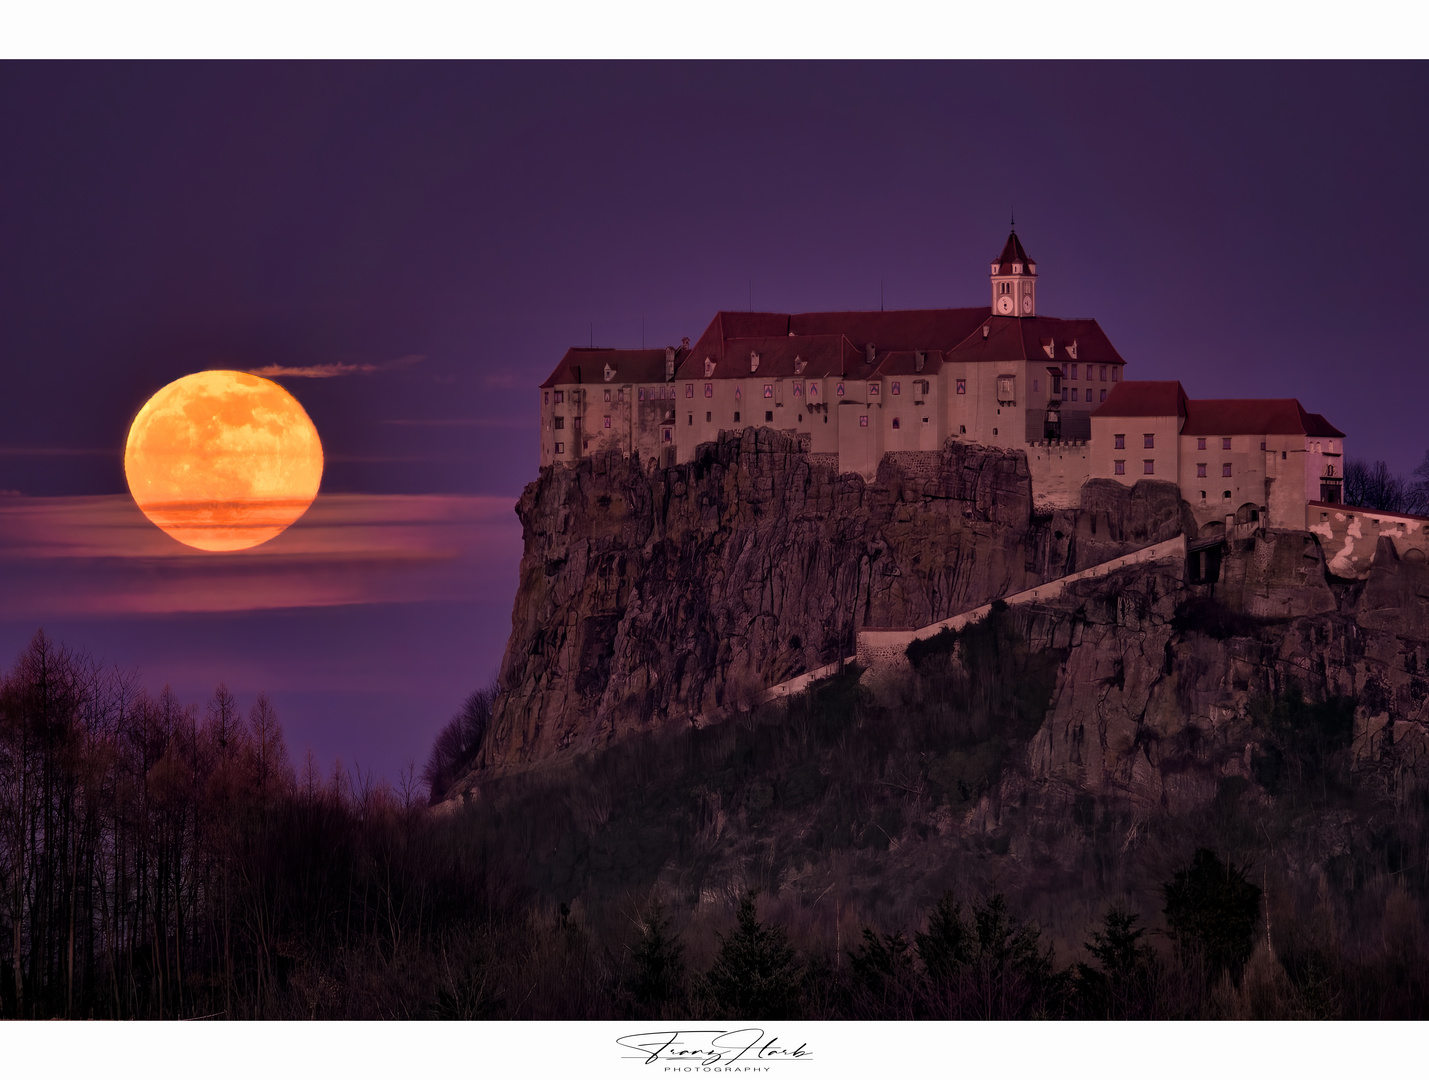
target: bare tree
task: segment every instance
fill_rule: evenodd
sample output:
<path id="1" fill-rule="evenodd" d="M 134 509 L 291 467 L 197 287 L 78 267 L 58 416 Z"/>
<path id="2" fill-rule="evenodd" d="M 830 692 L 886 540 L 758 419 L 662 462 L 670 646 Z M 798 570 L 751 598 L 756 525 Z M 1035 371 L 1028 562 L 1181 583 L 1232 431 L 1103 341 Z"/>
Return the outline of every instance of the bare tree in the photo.
<path id="1" fill-rule="evenodd" d="M 1346 505 L 1378 510 L 1388 513 L 1410 513 L 1414 498 L 1409 484 L 1400 476 L 1391 472 L 1386 462 L 1380 459 L 1371 463 L 1351 458 L 1345 464 L 1343 500 Z"/>

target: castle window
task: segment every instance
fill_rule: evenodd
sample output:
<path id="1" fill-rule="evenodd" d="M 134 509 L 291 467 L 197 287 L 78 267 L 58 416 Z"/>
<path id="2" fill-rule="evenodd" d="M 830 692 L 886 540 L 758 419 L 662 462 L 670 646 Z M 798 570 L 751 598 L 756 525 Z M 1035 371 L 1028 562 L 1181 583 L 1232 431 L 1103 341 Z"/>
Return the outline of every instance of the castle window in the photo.
<path id="1" fill-rule="evenodd" d="M 836 394 L 839 398 L 845 395 L 845 384 L 841 382 L 837 384 L 836 390 Z"/>
<path id="2" fill-rule="evenodd" d="M 550 393 L 551 392 L 547 391 L 543 393 L 543 404 L 550 404 Z"/>
<path id="3" fill-rule="evenodd" d="M 766 411 L 765 415 L 766 419 L 766 423 L 773 421 L 773 411 Z"/>
<path id="4" fill-rule="evenodd" d="M 1071 367 L 1070 378 L 1074 380 L 1078 378 L 1078 364 L 1072 362 Z"/>
<path id="5" fill-rule="evenodd" d="M 891 387 L 891 393 L 894 395 L 900 395 L 900 381 L 893 381 Z"/>
<path id="6" fill-rule="evenodd" d="M 881 388 L 880 384 L 876 382 L 870 382 L 868 385 L 868 394 L 870 397 L 879 396 Z"/>
<path id="7" fill-rule="evenodd" d="M 794 396 L 803 396 L 803 385 L 800 381 L 793 384 L 793 390 Z"/>
<path id="8" fill-rule="evenodd" d="M 1231 463 L 1224 463 L 1222 473 L 1223 477 L 1230 477 L 1232 474 L 1232 467 Z"/>
<path id="9" fill-rule="evenodd" d="M 622 403 L 626 400 L 626 388 L 619 388 L 617 395 L 618 401 Z"/>
<path id="10" fill-rule="evenodd" d="M 1099 381 L 1107 382 L 1107 369 L 1106 365 L 1099 365 Z"/>
<path id="11" fill-rule="evenodd" d="M 959 434 L 966 434 L 966 425 L 959 425 Z"/>
<path id="12" fill-rule="evenodd" d="M 1260 449 L 1263 453 L 1267 448 L 1267 445 L 1265 440 L 1262 440 L 1260 444 Z"/>
<path id="13" fill-rule="evenodd" d="M 691 383 L 687 383 L 685 390 L 685 398 L 691 398 L 694 396 L 694 385 Z"/>
<path id="14" fill-rule="evenodd" d="M 1283 450 L 1282 451 L 1282 460 L 1286 460 L 1287 458 L 1287 452 Z"/>
<path id="15" fill-rule="evenodd" d="M 1039 380 L 1034 377 L 1032 385 L 1032 391 L 1035 393 L 1039 391 Z"/>
<path id="16" fill-rule="evenodd" d="M 687 426 L 692 426 L 693 422 L 693 413 L 687 413 Z"/>
<path id="17" fill-rule="evenodd" d="M 859 427 L 868 427 L 868 416 L 865 414 L 859 417 Z"/>
<path id="18" fill-rule="evenodd" d="M 662 430 L 662 442 L 667 443 L 672 443 L 672 429 L 668 427 L 664 427 Z"/>
<path id="19" fill-rule="evenodd" d="M 1123 475 L 1125 472 L 1125 460 L 1116 460 L 1114 463 L 1114 475 Z"/>
<path id="20" fill-rule="evenodd" d="M 1114 437 L 1114 449 L 1125 449 L 1125 434 L 1116 434 Z"/>
<path id="21" fill-rule="evenodd" d="M 564 416 L 557 416 L 553 418 L 553 425 L 555 430 L 564 430 Z"/>
<path id="22" fill-rule="evenodd" d="M 1222 450 L 1227 451 L 1231 450 L 1231 438 L 1226 437 L 1222 439 Z"/>
<path id="23" fill-rule="evenodd" d="M 1064 379 L 1068 377 L 1069 366 L 1066 362 L 1061 365 L 1061 375 Z"/>
<path id="24" fill-rule="evenodd" d="M 611 391 L 608 387 L 604 391 L 604 397 L 603 399 L 605 403 L 610 403 L 612 399 L 611 395 Z"/>
<path id="25" fill-rule="evenodd" d="M 809 397 L 816 397 L 818 394 L 818 385 L 815 383 L 809 383 Z"/>
<path id="26" fill-rule="evenodd" d="M 1070 389 L 1070 400 L 1074 402 L 1079 401 L 1078 393 L 1078 389 L 1074 387 Z"/>
<path id="27" fill-rule="evenodd" d="M 1144 449 L 1150 449 L 1154 448 L 1154 434 L 1150 433 L 1146 433 L 1144 436 Z"/>
<path id="28" fill-rule="evenodd" d="M 555 442 L 555 454 L 563 454 L 565 451 L 565 446 L 563 442 Z"/>
<path id="29" fill-rule="evenodd" d="M 1207 449 L 1207 440 L 1204 438 L 1197 438 L 1197 449 L 1202 451 Z"/>
<path id="30" fill-rule="evenodd" d="M 736 384 L 735 389 L 735 396 L 736 400 L 742 400 L 742 387 L 738 384 Z"/>
<path id="31" fill-rule="evenodd" d="M 740 423 L 740 412 L 735 410 L 733 418 L 735 423 Z"/>
<path id="32" fill-rule="evenodd" d="M 1104 389 L 1100 391 L 1100 401 L 1105 402 L 1107 395 L 1107 391 Z"/>
<path id="33" fill-rule="evenodd" d="M 1145 475 L 1154 475 L 1154 460 L 1148 459 L 1143 462 L 1144 467 L 1143 471 Z"/>
<path id="34" fill-rule="evenodd" d="M 554 392 L 554 401 L 557 405 L 563 403 L 564 399 L 564 392 L 559 390 L 558 390 Z"/>
<path id="35" fill-rule="evenodd" d="M 645 388 L 641 387 L 638 391 L 638 396 L 641 401 L 645 400 Z"/>
<path id="36" fill-rule="evenodd" d="M 1111 381 L 1114 383 L 1119 381 L 1119 374 L 1120 368 L 1117 366 L 1112 366 L 1111 371 Z"/>
<path id="37" fill-rule="evenodd" d="M 1207 493 L 1203 489 L 1200 493 L 1200 498 L 1203 503 L 1206 499 Z"/>
<path id="38" fill-rule="evenodd" d="M 895 417 L 892 421 L 892 428 L 896 430 L 900 429 L 900 423 L 899 418 Z"/>
<path id="39" fill-rule="evenodd" d="M 713 389 L 713 385 L 710 383 L 704 383 L 704 396 L 708 398 L 712 397 Z"/>
<path id="40" fill-rule="evenodd" d="M 707 410 L 706 415 L 706 423 L 712 422 L 712 412 Z"/>
<path id="41" fill-rule="evenodd" d="M 1232 495 L 1231 491 L 1227 490 L 1223 492 L 1223 499 L 1230 502 Z"/>
<path id="42" fill-rule="evenodd" d="M 764 398 L 773 398 L 773 384 L 763 384 L 763 394 Z"/>
<path id="43" fill-rule="evenodd" d="M 580 430 L 581 426 L 581 418 L 578 414 L 572 417 L 572 428 L 575 430 Z"/>
<path id="44" fill-rule="evenodd" d="M 966 393 L 966 379 L 956 379 L 956 394 L 962 395 Z"/>
<path id="45" fill-rule="evenodd" d="M 1207 477 L 1207 463 L 1197 463 L 1197 477 Z"/>
<path id="46" fill-rule="evenodd" d="M 611 417 L 607 415 L 603 419 L 603 426 L 606 430 L 611 428 Z"/>

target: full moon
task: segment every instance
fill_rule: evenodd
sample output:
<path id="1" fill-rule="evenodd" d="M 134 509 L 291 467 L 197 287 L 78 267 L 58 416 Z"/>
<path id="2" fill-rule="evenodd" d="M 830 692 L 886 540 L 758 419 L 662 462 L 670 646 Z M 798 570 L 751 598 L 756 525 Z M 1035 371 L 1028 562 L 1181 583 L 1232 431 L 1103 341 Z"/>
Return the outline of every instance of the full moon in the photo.
<path id="1" fill-rule="evenodd" d="M 163 387 L 144 404 L 130 427 L 125 448 L 125 471 L 130 492 L 141 511 L 159 528 L 186 545 L 208 551 L 234 551 L 254 547 L 278 535 L 305 513 L 318 492 L 323 468 L 322 448 L 316 429 L 300 404 L 284 388 L 266 379 L 237 371 L 215 370 L 190 374 Z"/>

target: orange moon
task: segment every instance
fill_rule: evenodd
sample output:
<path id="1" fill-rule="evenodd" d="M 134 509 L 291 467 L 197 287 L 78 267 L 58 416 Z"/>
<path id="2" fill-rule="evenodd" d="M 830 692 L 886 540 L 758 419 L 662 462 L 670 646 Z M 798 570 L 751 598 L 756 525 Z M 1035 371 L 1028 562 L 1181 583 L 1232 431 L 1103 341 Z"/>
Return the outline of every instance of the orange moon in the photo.
<path id="1" fill-rule="evenodd" d="M 237 371 L 215 370 L 186 375 L 162 388 L 145 403 L 130 426 L 125 449 L 125 475 L 135 503 L 150 521 L 183 544 L 207 551 L 227 552 L 250 548 L 272 539 L 303 515 L 318 493 L 323 467 L 322 447 L 316 429 L 300 404 L 285 389 L 270 380 Z"/>

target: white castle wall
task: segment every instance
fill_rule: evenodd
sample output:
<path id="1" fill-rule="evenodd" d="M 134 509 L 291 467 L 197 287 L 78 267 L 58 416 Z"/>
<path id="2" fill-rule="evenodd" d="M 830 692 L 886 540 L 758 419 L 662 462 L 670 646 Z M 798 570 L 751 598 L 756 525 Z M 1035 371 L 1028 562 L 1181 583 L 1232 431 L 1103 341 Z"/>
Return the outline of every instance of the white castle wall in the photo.
<path id="1" fill-rule="evenodd" d="M 906 649 L 913 641 L 930 638 L 947 628 L 958 630 L 985 617 L 991 610 L 991 603 L 918 629 L 868 629 L 857 632 L 856 661 L 865 668 L 883 670 L 908 666 Z M 1178 560 L 1184 568 L 1186 552 L 1186 537 L 1181 535 L 1106 562 L 1001 598 L 1005 604 L 1014 605 L 1059 597 L 1069 583 L 1105 576 L 1127 567 L 1167 560 Z"/>

